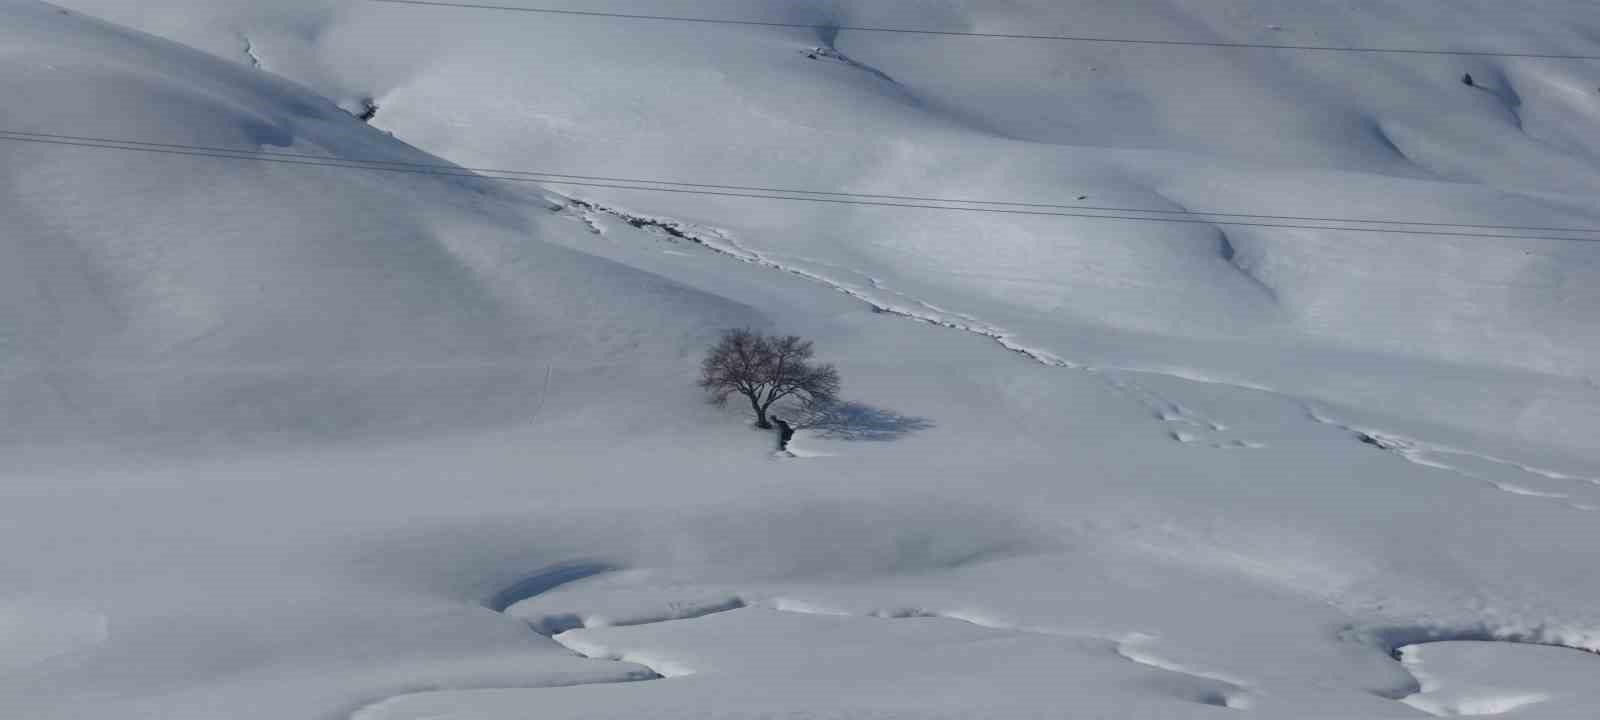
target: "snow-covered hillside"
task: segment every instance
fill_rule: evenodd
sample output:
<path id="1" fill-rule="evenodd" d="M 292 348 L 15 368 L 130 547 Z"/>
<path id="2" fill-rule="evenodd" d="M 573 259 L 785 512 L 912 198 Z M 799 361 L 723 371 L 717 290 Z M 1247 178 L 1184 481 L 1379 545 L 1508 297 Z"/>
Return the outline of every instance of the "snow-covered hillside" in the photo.
<path id="1" fill-rule="evenodd" d="M 1593 119 L 1600 109 L 1599 61 L 1075 43 L 828 31 L 830 25 L 1328 46 L 1593 55 L 1589 32 L 1600 13 L 1586 2 L 1541 3 L 1536 13 L 1497 2 L 1308 4 L 1147 1 L 1112 3 L 655 2 L 644 9 L 657 14 L 817 23 L 818 29 L 752 28 L 370 3 L 304 3 L 305 8 L 80 0 L 79 5 L 242 61 L 246 39 L 256 60 L 352 107 L 369 96 L 382 107 L 376 123 L 407 141 L 468 166 L 699 183 L 1049 204 L 1103 209 L 1046 211 L 1139 217 L 1139 221 L 920 211 L 575 187 L 574 191 L 641 212 L 699 220 L 736 233 L 751 250 L 896 305 L 925 301 L 1073 362 L 1168 370 L 1348 401 L 1418 407 L 1462 427 L 1535 441 L 1587 442 L 1574 426 L 1600 422 L 1594 386 L 1552 378 L 1593 378 L 1600 346 L 1583 313 L 1547 309 L 1595 306 L 1593 243 L 1546 238 L 1598 239 Z M 1500 368 L 1501 376 L 1463 382 L 1444 397 L 1418 390 L 1417 377 L 1438 377 L 1438 364 Z M 1395 360 L 1344 378 L 1348 357 L 1326 367 L 1298 352 L 1306 347 L 1392 356 Z M 640 13 L 637 2 L 559 6 Z M 1329 226 L 1436 233 L 1421 235 L 1322 231 Z M 806 52 L 825 43 L 849 59 L 811 59 Z M 1150 219 L 1219 220 L 1229 225 L 1155 223 Z M 1189 216 L 1187 210 L 1273 217 Z"/>
<path id="2" fill-rule="evenodd" d="M 1600 428 L 1600 205 L 1600 12 L 1589 2 L 1110 2 L 598 1 L 546 7 L 775 23 L 732 25 L 368 2 L 0 1 L 0 245 L 13 260 L 0 266 L 0 564 L 0 716 L 90 718 L 969 717 L 1408 717 L 1459 714 L 1586 718 L 1599 649 Z M 692 384 L 701 348 L 733 325 L 803 333 L 842 371 L 849 404 L 782 454 L 737 411 L 705 406 Z M 1236 44 L 1456 51 L 1476 54 L 1270 49 Z M 1203 44 L 1117 43 L 991 37 L 1020 34 Z M 920 27 L 968 36 L 848 30 Z"/>
<path id="3" fill-rule="evenodd" d="M 417 404 L 434 405 L 425 422 L 506 419 L 538 393 L 551 363 L 598 367 L 626 354 L 679 358 L 727 324 L 753 320 L 735 303 L 543 242 L 528 219 L 540 203 L 479 181 L 200 157 L 165 152 L 179 146 L 234 148 L 404 163 L 440 162 L 367 127 L 325 100 L 271 76 L 30 3 L 7 9 L 5 94 L 29 101 L 4 110 L 7 221 L 3 351 L 6 364 L 4 438 L 10 443 L 165 433 L 189 443 L 199 435 L 334 434 L 418 421 Z M 161 144 L 136 153 L 94 148 L 63 136 L 129 138 Z"/>

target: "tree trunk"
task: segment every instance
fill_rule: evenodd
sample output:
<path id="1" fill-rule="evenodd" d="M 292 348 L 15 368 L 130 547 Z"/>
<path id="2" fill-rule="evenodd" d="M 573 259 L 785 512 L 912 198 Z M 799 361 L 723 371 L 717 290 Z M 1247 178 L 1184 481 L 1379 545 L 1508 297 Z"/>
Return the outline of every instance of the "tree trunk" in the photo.
<path id="1" fill-rule="evenodd" d="M 767 414 L 767 410 L 755 397 L 749 397 L 752 407 L 756 415 L 757 420 L 756 424 L 759 429 L 769 430 L 773 428 L 768 419 Z"/>
<path id="2" fill-rule="evenodd" d="M 790 443 L 795 433 L 794 428 L 786 421 L 782 419 L 776 419 L 772 422 L 776 424 L 779 431 L 779 447 L 780 451 L 787 451 Z"/>

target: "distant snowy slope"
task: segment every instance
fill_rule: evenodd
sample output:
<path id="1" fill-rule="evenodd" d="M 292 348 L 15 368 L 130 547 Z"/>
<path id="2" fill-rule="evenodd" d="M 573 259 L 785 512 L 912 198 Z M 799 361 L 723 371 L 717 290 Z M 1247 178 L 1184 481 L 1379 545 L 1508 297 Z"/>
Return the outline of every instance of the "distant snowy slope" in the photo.
<path id="1" fill-rule="evenodd" d="M 681 358 L 691 340 L 752 317 L 736 305 L 615 264 L 546 244 L 528 214 L 545 212 L 538 197 L 466 179 L 285 164 L 84 147 L 70 140 L 8 134 L 0 143 L 0 212 L 5 218 L 0 286 L 0 395 L 8 409 L 0 423 L 0 442 L 96 436 L 263 431 L 336 435 L 411 424 L 484 420 L 524 414 L 552 363 L 587 364 Z M 29 1 L 0 5 L 0 93 L 18 100 L 0 108 L 0 129 L 57 136 L 125 137 L 156 143 L 432 164 L 440 162 L 364 125 L 317 96 L 265 74 Z M 438 417 L 414 418 L 414 408 L 426 406 Z"/>
<path id="2" fill-rule="evenodd" d="M 1203 43 L 1599 56 L 1600 9 L 1587 2 L 1237 3 L 1138 0 L 1134 2 L 535 2 L 540 7 L 796 23 L 802 27 L 738 26 L 318 0 L 281 4 L 72 0 L 78 6 L 301 81 L 351 108 L 369 96 L 381 107 L 375 123 L 411 143 L 464 165 L 687 182 L 1062 205 L 984 208 L 1067 213 L 1070 217 L 920 210 L 571 187 L 566 191 L 642 213 L 700 221 L 727 230 L 749 251 L 891 305 L 939 307 L 939 320 L 980 327 L 1076 363 L 1160 369 L 1390 410 L 1421 406 L 1459 426 L 1541 442 L 1591 444 L 1575 427 L 1600 421 L 1600 334 L 1591 327 L 1600 289 L 1600 154 L 1600 60 L 1253 48 L 940 36 L 837 29 L 858 26 Z M 1474 376 L 1448 395 L 1417 392 L 1418 380 L 1465 368 Z M 1358 381 L 1339 377 L 1354 361 L 1365 366 Z"/>

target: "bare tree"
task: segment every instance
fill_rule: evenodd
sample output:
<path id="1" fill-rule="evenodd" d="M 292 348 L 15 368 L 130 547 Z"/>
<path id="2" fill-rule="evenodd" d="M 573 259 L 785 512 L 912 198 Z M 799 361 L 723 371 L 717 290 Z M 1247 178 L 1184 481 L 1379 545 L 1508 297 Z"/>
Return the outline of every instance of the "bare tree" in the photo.
<path id="1" fill-rule="evenodd" d="M 748 399 L 756 418 L 756 425 L 763 429 L 772 429 L 767 414 L 774 404 L 791 397 L 808 403 L 827 402 L 836 398 L 840 388 L 839 374 L 832 365 L 811 363 L 814 352 L 813 343 L 796 336 L 770 336 L 746 329 L 727 330 L 704 359 L 699 384 L 709 395 L 712 402 L 721 405 L 736 393 Z"/>

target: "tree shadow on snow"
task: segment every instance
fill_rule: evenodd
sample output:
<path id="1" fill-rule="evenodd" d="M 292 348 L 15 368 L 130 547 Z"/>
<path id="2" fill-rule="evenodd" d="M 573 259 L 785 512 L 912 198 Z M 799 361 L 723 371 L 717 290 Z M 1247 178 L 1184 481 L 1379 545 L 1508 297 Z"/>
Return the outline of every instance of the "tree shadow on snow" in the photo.
<path id="1" fill-rule="evenodd" d="M 853 402 L 836 402 L 817 406 L 811 406 L 789 413 L 787 419 L 796 430 L 810 430 L 820 437 L 835 440 L 878 442 L 894 441 L 914 433 L 932 428 L 936 425 L 927 418 L 908 416 L 889 410 Z"/>

